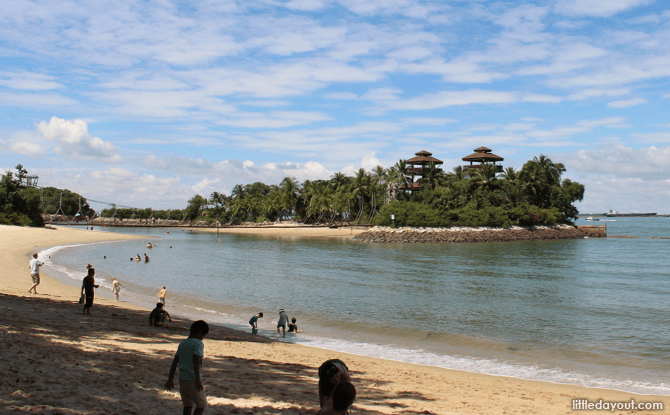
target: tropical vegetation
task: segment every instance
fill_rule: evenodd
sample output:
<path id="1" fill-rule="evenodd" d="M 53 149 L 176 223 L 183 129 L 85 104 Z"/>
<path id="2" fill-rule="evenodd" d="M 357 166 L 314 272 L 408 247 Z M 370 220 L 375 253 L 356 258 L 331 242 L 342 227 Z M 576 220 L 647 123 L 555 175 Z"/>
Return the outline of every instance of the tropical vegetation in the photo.
<path id="1" fill-rule="evenodd" d="M 403 190 L 403 186 L 413 182 L 412 171 L 404 159 L 387 169 L 379 166 L 370 171 L 361 168 L 352 176 L 337 172 L 327 180 L 307 180 L 302 183 L 291 177 L 286 177 L 281 183 L 270 185 L 259 182 L 235 185 L 229 195 L 214 191 L 208 198 L 198 194 L 192 197 L 184 210 L 164 210 L 120 208 L 113 206 L 100 212 L 101 217 L 202 221 L 221 224 L 261 223 L 290 220 L 313 224 L 345 224 L 360 223 L 390 226 L 424 226 L 428 227 L 461 226 L 509 227 L 515 225 L 527 226 L 572 223 L 579 213 L 573 203 L 583 200 L 584 186 L 569 179 L 561 179 L 566 167 L 541 154 L 525 163 L 519 171 L 509 167 L 499 172 L 500 166 L 485 163 L 475 168 L 456 167 L 447 172 L 432 163 L 424 167 L 419 181 L 423 184 L 423 191 Z M 2 179 L 0 219 L 1 223 L 40 224 L 40 191 L 21 184 L 27 173 L 19 164 L 16 175 L 9 171 Z M 44 188 L 43 193 L 44 203 L 42 207 L 44 213 L 53 214 L 60 208 L 65 215 L 74 215 L 76 211 L 93 218 L 95 213 L 81 196 L 67 190 Z"/>
<path id="2" fill-rule="evenodd" d="M 38 189 L 26 185 L 26 179 L 28 172 L 20 164 L 16 166 L 16 173 L 9 171 L 0 179 L 0 224 L 26 226 L 43 226 L 41 214 L 40 193 Z"/>
<path id="3" fill-rule="evenodd" d="M 239 184 L 232 189 L 230 196 L 215 191 L 208 199 L 200 195 L 194 196 L 189 202 L 185 212 L 190 220 L 199 219 L 224 224 L 255 223 L 294 220 L 312 224 L 355 223 L 369 223 L 392 226 L 422 226 L 439 227 L 456 225 L 469 226 L 509 227 L 515 225 L 527 226 L 572 223 L 579 213 L 573 203 L 582 200 L 585 186 L 562 177 L 565 169 L 564 164 L 554 162 L 543 154 L 529 161 L 518 171 L 510 167 L 499 173 L 499 166 L 484 163 L 480 168 L 465 169 L 460 165 L 448 173 L 433 164 L 424 167 L 420 181 L 425 185 L 422 191 L 399 191 L 400 186 L 413 182 L 407 161 L 400 160 L 389 169 L 378 166 L 370 172 L 360 168 L 352 177 L 337 172 L 328 180 L 307 180 L 302 183 L 288 176 L 279 185 L 269 185 L 259 182 L 245 185 Z"/>

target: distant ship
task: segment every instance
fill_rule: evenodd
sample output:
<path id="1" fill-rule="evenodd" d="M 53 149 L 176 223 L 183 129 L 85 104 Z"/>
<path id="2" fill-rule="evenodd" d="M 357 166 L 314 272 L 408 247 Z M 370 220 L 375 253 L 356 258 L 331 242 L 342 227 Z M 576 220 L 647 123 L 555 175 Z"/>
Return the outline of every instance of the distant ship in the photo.
<path id="1" fill-rule="evenodd" d="M 628 213 L 619 213 L 615 210 L 611 210 L 607 213 L 605 213 L 605 216 L 610 217 L 652 217 L 657 216 L 657 213 L 642 213 L 638 212 Z"/>

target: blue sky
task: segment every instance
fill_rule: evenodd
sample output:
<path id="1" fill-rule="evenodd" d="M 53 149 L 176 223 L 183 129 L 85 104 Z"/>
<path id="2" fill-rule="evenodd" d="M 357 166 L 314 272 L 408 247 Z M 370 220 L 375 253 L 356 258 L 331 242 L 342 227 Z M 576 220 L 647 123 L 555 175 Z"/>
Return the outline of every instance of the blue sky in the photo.
<path id="1" fill-rule="evenodd" d="M 567 166 L 566 177 L 586 185 L 585 199 L 578 206 L 582 212 L 625 211 L 653 211 L 670 214 L 670 125 L 668 113 L 670 66 L 670 11 L 658 0 L 563 0 L 530 2 L 369 0 L 153 1 L 80 1 L 38 2 L 14 0 L 4 3 L 0 21 L 0 168 L 5 172 L 20 163 L 40 178 L 40 184 L 70 189 L 92 199 L 143 208 L 183 208 L 190 196 L 218 191 L 228 194 L 236 183 L 278 183 L 288 175 L 300 180 L 326 178 L 339 171 L 351 174 L 360 167 L 388 166 L 421 150 L 431 151 L 449 171 L 476 147 L 486 146 L 505 159 L 502 165 L 520 168 L 524 162 L 542 153 Z"/>

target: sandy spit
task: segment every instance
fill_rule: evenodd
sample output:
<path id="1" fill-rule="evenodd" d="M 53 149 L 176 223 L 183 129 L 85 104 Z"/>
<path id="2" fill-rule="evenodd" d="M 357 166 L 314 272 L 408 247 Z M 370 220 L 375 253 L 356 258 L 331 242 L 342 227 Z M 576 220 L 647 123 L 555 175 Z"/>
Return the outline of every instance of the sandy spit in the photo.
<path id="1" fill-rule="evenodd" d="M 50 246 L 134 237 L 73 229 L 40 229 L 0 226 L 0 414 L 180 414 L 181 408 L 178 393 L 162 391 L 176 346 L 186 336 L 190 321 L 178 320 L 170 329 L 154 329 L 147 326 L 148 310 L 106 298 L 97 298 L 91 316 L 83 316 L 77 303 L 78 289 L 58 282 L 43 273 L 38 295 L 26 293 L 31 284 L 28 263 L 31 252 Z M 565 414 L 591 412 L 572 410 L 572 398 L 618 402 L 664 402 L 662 411 L 618 411 L 608 413 L 669 414 L 670 398 L 663 396 L 645 396 L 622 392 L 500 377 L 421 366 L 352 355 L 285 343 L 214 325 L 205 342 L 204 376 L 209 405 L 207 414 L 314 414 L 318 408 L 316 367 L 324 360 L 337 357 L 348 363 L 359 395 L 352 414 Z"/>

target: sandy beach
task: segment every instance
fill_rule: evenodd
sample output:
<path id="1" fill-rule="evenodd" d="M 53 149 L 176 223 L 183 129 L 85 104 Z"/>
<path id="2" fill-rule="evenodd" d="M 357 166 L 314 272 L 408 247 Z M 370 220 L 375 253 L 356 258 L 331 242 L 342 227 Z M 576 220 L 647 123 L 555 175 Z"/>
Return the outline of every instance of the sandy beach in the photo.
<path id="1" fill-rule="evenodd" d="M 264 226 L 252 227 L 242 226 L 215 228 L 184 228 L 193 232 L 230 234 L 251 235 L 266 237 L 285 238 L 320 238 L 349 239 L 367 231 L 368 227 L 327 227 L 297 226 L 288 224 L 286 225 Z"/>
<path id="2" fill-rule="evenodd" d="M 133 236 L 66 228 L 42 229 L 0 226 L 0 316 L 0 349 L 0 413 L 84 414 L 180 414 L 182 408 L 178 392 L 162 391 L 176 347 L 188 334 L 189 321 L 177 318 L 170 328 L 158 329 L 148 326 L 148 310 L 98 295 L 91 316 L 82 316 L 78 288 L 60 283 L 43 272 L 37 295 L 28 293 L 31 283 L 28 262 L 32 253 L 51 246 L 97 241 L 125 239 Z M 573 410 L 573 399 L 610 402 L 663 403 L 664 410 L 618 410 L 608 413 L 669 414 L 670 397 L 637 395 L 631 393 L 494 376 L 409 364 L 342 353 L 282 342 L 219 326 L 213 326 L 205 342 L 204 376 L 209 406 L 205 414 L 312 414 L 318 410 L 317 367 L 326 359 L 339 358 L 348 364 L 359 395 L 350 413 L 358 414 L 563 414 L 586 412 Z M 301 229 L 235 228 L 225 232 L 278 237 L 350 237 L 364 229 L 330 228 Z"/>

